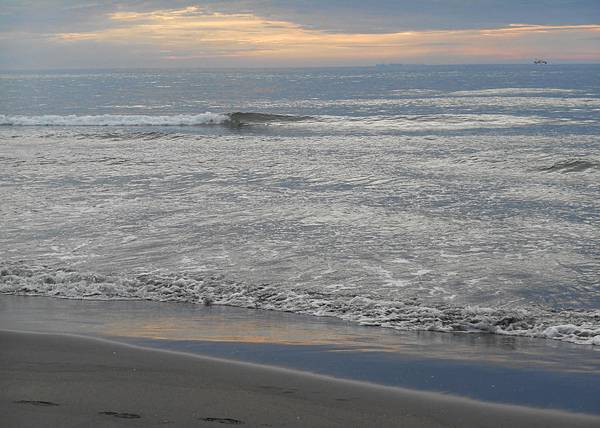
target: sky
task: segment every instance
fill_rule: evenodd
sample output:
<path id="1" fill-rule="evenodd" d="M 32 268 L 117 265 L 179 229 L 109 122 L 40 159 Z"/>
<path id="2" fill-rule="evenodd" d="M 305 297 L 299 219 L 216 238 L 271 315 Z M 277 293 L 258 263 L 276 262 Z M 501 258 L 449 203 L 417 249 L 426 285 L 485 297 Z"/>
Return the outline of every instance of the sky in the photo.
<path id="1" fill-rule="evenodd" d="M 528 63 L 539 57 L 555 63 L 572 62 L 577 63 L 600 62 L 600 0 L 302 0 L 223 0 L 219 1 L 143 0 L 0 0 L 0 69 L 187 67 L 277 67 L 371 65 L 378 63 Z"/>

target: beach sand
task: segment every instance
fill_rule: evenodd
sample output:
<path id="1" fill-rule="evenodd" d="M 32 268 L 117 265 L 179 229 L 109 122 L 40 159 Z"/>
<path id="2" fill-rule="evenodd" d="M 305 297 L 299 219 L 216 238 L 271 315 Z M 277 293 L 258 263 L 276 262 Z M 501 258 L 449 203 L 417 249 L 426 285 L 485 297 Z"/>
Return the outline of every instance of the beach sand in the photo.
<path id="1" fill-rule="evenodd" d="M 3 427 L 17 427 L 184 426 L 209 426 L 242 425 L 253 427 L 491 427 L 587 427 L 600 426 L 600 418 L 554 411 L 538 410 L 515 406 L 490 404 L 439 394 L 385 387 L 309 374 L 290 370 L 222 360 L 160 350 L 141 348 L 98 339 L 69 335 L 11 332 L 0 332 L 0 422 Z"/>

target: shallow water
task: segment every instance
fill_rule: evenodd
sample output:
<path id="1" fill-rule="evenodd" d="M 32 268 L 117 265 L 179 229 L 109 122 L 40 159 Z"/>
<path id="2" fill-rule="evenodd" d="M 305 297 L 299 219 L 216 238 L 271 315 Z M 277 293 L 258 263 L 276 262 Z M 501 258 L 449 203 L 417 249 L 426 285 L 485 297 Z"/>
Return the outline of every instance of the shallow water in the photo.
<path id="1" fill-rule="evenodd" d="M 600 77 L 599 66 L 451 66 L 443 67 L 407 67 L 396 70 L 356 69 L 224 71 L 219 72 L 159 71 L 16 74 L 0 75 L 0 124 L 0 216 L 0 291 L 9 293 L 97 299 L 141 299 L 215 303 L 332 316 L 368 324 L 404 329 L 483 332 L 553 338 L 584 344 L 600 344 L 600 157 Z"/>

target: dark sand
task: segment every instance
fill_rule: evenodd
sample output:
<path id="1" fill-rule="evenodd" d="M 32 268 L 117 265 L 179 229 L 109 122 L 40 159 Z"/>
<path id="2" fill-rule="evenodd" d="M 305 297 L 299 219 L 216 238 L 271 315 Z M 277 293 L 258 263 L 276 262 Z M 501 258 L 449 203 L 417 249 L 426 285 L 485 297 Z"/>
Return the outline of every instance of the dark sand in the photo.
<path id="1" fill-rule="evenodd" d="M 430 393 L 391 388 L 341 380 L 287 370 L 135 347 L 97 339 L 51 334 L 0 332 L 0 426 L 7 427 L 179 426 L 222 426 L 231 425 L 287 427 L 511 427 L 600 427 L 600 418 L 504 405 L 485 404 L 476 401 Z"/>

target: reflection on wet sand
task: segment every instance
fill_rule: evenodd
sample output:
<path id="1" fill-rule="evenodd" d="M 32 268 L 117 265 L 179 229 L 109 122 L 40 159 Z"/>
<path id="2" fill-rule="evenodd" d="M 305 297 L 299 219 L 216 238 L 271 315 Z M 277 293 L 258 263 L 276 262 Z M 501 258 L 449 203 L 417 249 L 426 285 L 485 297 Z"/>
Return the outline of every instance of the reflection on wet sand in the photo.
<path id="1" fill-rule="evenodd" d="M 404 332 L 363 326 L 328 318 L 321 318 L 284 313 L 215 306 L 207 307 L 190 304 L 129 301 L 82 301 L 10 296 L 0 296 L 0 323 L 5 329 L 63 332 L 113 337 L 176 341 L 221 342 L 246 344 L 318 346 L 330 352 L 381 352 L 411 357 L 481 362 L 515 367 L 545 368 L 559 371 L 600 373 L 598 349 L 554 341 L 484 334 L 455 334 L 432 332 Z"/>

